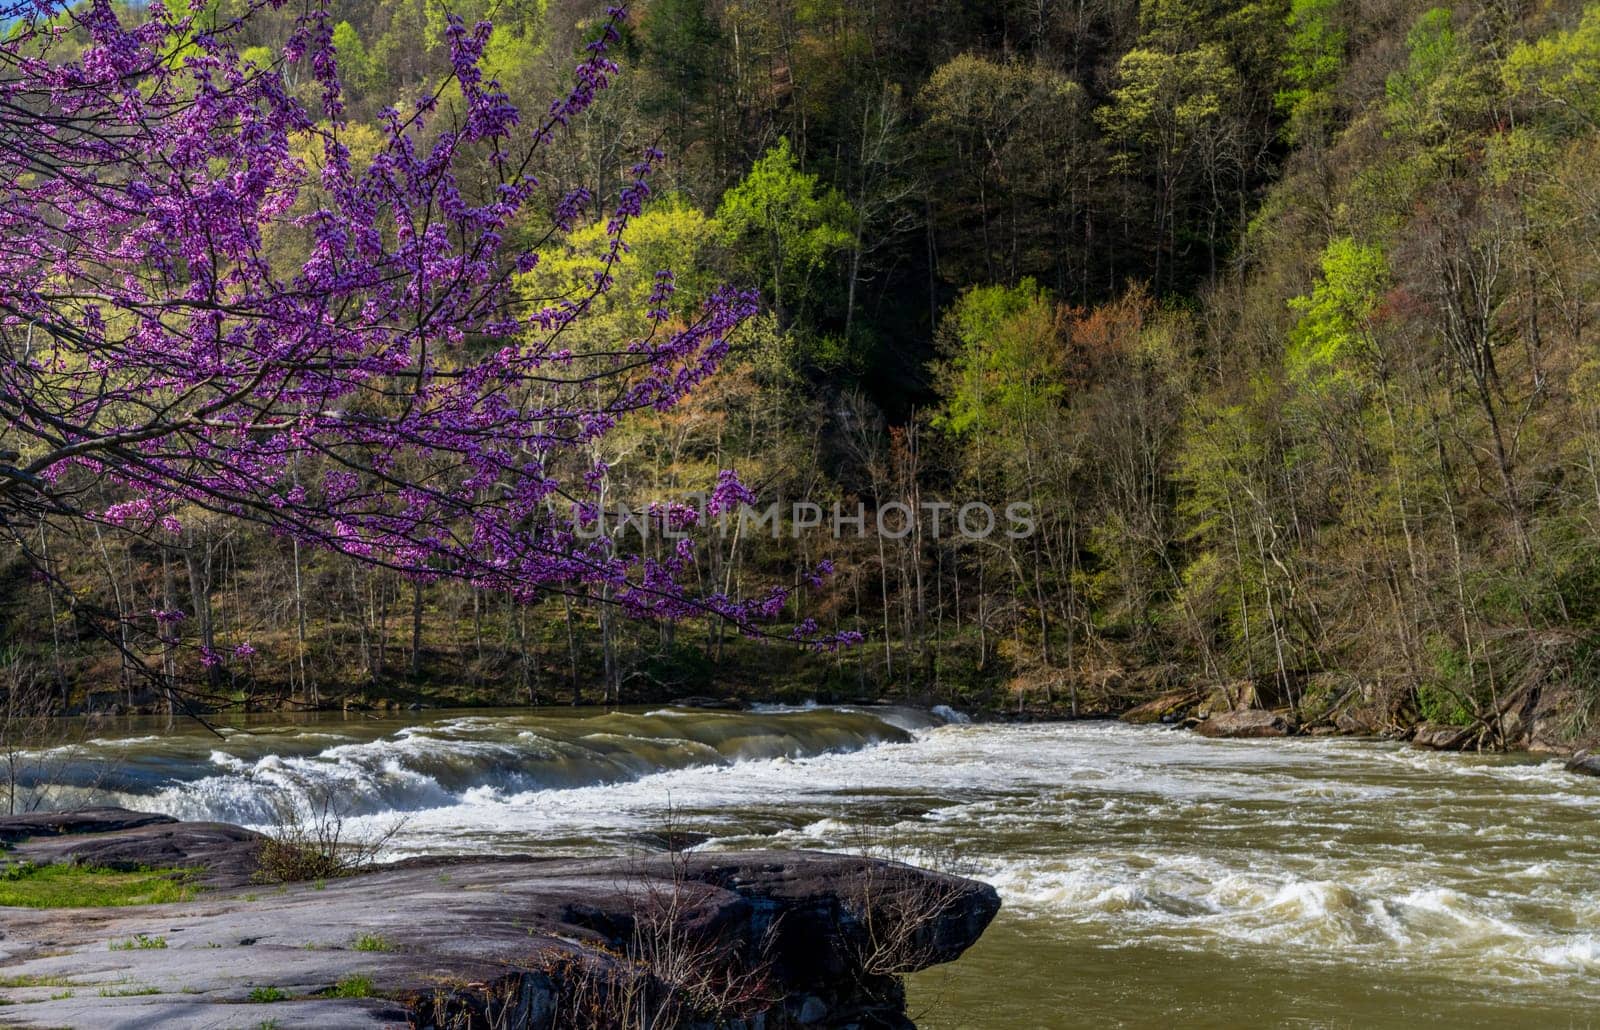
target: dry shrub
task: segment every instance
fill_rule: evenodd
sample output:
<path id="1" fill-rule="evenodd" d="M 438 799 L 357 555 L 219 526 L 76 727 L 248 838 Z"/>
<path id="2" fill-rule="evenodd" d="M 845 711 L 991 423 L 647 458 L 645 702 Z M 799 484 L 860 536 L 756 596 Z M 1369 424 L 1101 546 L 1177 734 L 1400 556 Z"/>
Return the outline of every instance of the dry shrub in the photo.
<path id="1" fill-rule="evenodd" d="M 913 850 L 889 839 L 885 830 L 868 825 L 858 825 L 853 832 L 851 851 L 864 860 L 861 875 L 842 899 L 847 916 L 862 930 L 855 938 L 853 958 L 864 978 L 895 977 L 940 962 L 938 943 L 933 930 L 946 916 L 964 906 L 966 886 L 954 877 L 968 876 L 976 872 L 953 849 Z M 930 877 L 929 872 L 944 874 Z"/>
<path id="2" fill-rule="evenodd" d="M 906 866 L 868 862 L 855 888 L 844 899 L 846 910 L 862 929 L 855 961 L 862 974 L 872 977 L 891 977 L 926 968 L 940 959 L 934 927 L 963 904 L 964 887 L 957 881 L 930 878 L 921 870 Z"/>
<path id="3" fill-rule="evenodd" d="M 53 760 L 46 746 L 51 742 L 53 707 L 50 688 L 32 664 L 10 655 L 0 654 L 0 792 L 5 815 L 31 811 L 44 807 L 49 796 L 50 766 Z"/>
<path id="4" fill-rule="evenodd" d="M 761 941 L 751 943 L 736 933 L 721 933 L 698 918 L 717 889 L 690 878 L 687 856 L 672 843 L 666 875 L 638 870 L 617 887 L 632 898 L 632 929 L 625 940 L 545 948 L 533 957 L 528 971 L 493 983 L 438 993 L 423 1002 L 413 1023 L 443 1030 L 510 1030 L 530 1021 L 567 1030 L 680 1030 L 688 1027 L 725 1026 L 757 1017 L 782 999 L 772 983 L 769 953 L 777 928 L 770 925 Z M 663 839 L 673 843 L 685 838 L 669 825 Z"/>
<path id="5" fill-rule="evenodd" d="M 625 957 L 666 989 L 650 1026 L 670 1027 L 692 1018 L 720 1023 L 764 1010 L 776 1001 L 770 977 L 770 952 L 777 930 L 776 923 L 769 925 L 762 940 L 752 945 L 741 938 L 717 934 L 697 925 L 693 917 L 718 890 L 689 878 L 687 855 L 675 847 L 669 851 L 669 877 L 640 877 L 634 911 L 634 931 Z M 669 830 L 668 841 L 679 839 L 674 831 Z"/>
<path id="6" fill-rule="evenodd" d="M 676 879 L 670 884 L 654 882 L 641 894 L 633 936 L 622 950 L 596 944 L 540 950 L 527 971 L 494 982 L 436 992 L 419 1006 L 412 1025 L 447 1030 L 510 1030 L 530 1023 L 568 1030 L 680 1030 L 693 1026 L 725 1026 L 760 1014 L 779 1000 L 768 977 L 769 965 L 764 956 L 752 964 L 735 943 L 713 939 L 689 929 L 685 917 L 694 905 L 677 889 L 689 885 Z"/>
<path id="7" fill-rule="evenodd" d="M 346 813 L 336 802 L 330 789 L 312 791 L 304 807 L 285 792 L 273 798 L 273 818 L 258 853 L 256 879 L 263 882 L 298 882 L 328 879 L 350 875 L 373 867 L 385 847 L 404 826 L 403 817 L 376 832 L 363 834 L 352 833 L 346 825 Z"/>

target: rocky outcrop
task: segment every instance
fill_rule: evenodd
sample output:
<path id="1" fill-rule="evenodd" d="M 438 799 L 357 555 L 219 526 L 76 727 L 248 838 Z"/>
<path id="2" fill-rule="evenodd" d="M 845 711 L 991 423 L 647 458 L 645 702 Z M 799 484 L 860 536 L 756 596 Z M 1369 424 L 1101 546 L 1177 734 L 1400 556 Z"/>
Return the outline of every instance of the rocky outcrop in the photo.
<path id="1" fill-rule="evenodd" d="M 1424 723 L 1416 727 L 1412 740 L 1414 746 L 1431 750 L 1462 750 L 1475 736 L 1470 728 L 1446 724 Z"/>
<path id="2" fill-rule="evenodd" d="M 237 881 L 241 858 L 257 839 L 237 827 L 155 821 L 90 834 L 29 840 L 9 853 L 17 859 L 202 867 L 214 887 L 188 903 L 111 909 L 0 910 L 0 965 L 6 977 L 4 1024 L 21 1026 L 124 1027 L 280 1026 L 351 1027 L 392 1025 L 568 1029 L 573 1011 L 592 1012 L 592 1026 L 635 1025 L 642 1011 L 659 1027 L 800 1028 L 909 1027 L 900 974 L 955 959 L 979 937 L 999 908 L 998 895 L 985 884 L 881 860 L 809 852 L 658 855 L 637 859 L 467 859 L 412 861 L 324 883 L 272 886 Z M 15 839 L 35 825 L 0 819 L 0 830 Z M 90 824 L 113 825 L 120 818 L 102 812 Z"/>
<path id="3" fill-rule="evenodd" d="M 45 866 L 62 862 L 99 868 L 189 868 L 195 872 L 194 883 L 207 888 L 236 888 L 254 880 L 258 866 L 255 855 L 261 848 L 262 835 L 224 822 L 180 822 L 165 815 L 143 819 L 120 819 L 115 812 L 135 817 L 140 812 L 127 812 L 122 809 L 96 809 L 96 818 L 61 835 L 42 836 L 14 844 L 11 859 Z M 10 820 L 0 819 L 1 834 Z"/>
<path id="4" fill-rule="evenodd" d="M 178 820 L 166 815 L 136 812 L 114 807 L 92 807 L 73 811 L 59 812 L 40 812 L 0 817 L 0 845 L 8 846 L 27 839 L 89 834 L 102 834 L 159 824 L 174 824 Z"/>
<path id="5" fill-rule="evenodd" d="M 1167 693 L 1127 711 L 1120 716 L 1122 721 L 1134 724 L 1174 723 L 1182 721 L 1202 699 L 1203 695 L 1199 691 L 1184 690 Z"/>
<path id="6" fill-rule="evenodd" d="M 1581 774 L 1600 777 L 1600 753 L 1594 753 L 1584 752 L 1574 757 L 1567 765 L 1568 771 Z"/>
<path id="7" fill-rule="evenodd" d="M 1339 734 L 1350 736 L 1374 736 L 1380 728 L 1366 711 L 1358 709 L 1353 710 L 1340 710 L 1333 716 L 1333 725 Z"/>
<path id="8" fill-rule="evenodd" d="M 1296 728 L 1289 718 L 1279 713 L 1260 709 L 1250 709 L 1240 711 L 1224 712 L 1213 715 L 1201 722 L 1195 729 L 1202 735 L 1215 738 L 1250 738 L 1285 737 L 1292 734 Z"/>
<path id="9" fill-rule="evenodd" d="M 705 710 L 728 711 L 739 711 L 748 710 L 750 705 L 741 699 L 703 696 L 692 696 L 675 699 L 672 703 L 676 706 Z"/>
<path id="10" fill-rule="evenodd" d="M 1356 692 L 1347 690 L 1332 704 L 1305 712 L 1294 710 L 1289 692 L 1279 684 L 1242 679 L 1212 686 L 1192 686 L 1162 693 L 1120 714 L 1120 720 L 1134 724 L 1182 725 L 1212 737 L 1278 737 L 1305 734 L 1313 736 L 1350 735 L 1372 735 L 1377 731 L 1375 725 L 1350 712 L 1345 702 Z"/>

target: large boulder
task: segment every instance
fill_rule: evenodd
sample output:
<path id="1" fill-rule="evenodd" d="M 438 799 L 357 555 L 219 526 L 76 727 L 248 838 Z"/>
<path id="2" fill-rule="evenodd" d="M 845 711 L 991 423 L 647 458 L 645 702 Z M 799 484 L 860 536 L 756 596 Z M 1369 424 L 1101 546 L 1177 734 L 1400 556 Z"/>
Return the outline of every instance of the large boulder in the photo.
<path id="1" fill-rule="evenodd" d="M 1600 777 L 1600 753 L 1582 752 L 1572 758 L 1565 767 L 1572 772 L 1587 775 Z"/>
<path id="2" fill-rule="evenodd" d="M 660 1025 L 764 1027 L 768 1030 L 910 1027 L 900 975 L 954 959 L 979 938 L 1000 907 L 997 893 L 987 884 L 878 859 L 810 852 L 657 854 L 642 859 L 416 859 L 327 882 L 211 889 L 189 903 L 124 908 L 0 911 L 0 965 L 8 976 L 4 1025 L 97 1028 L 254 1026 L 501 1026 L 532 1030 L 561 1030 L 560 1014 L 580 1005 L 604 1013 L 620 1003 L 698 1007 L 695 1017 L 681 1007 Z M 23 846 L 32 860 L 186 864 L 211 854 L 231 862 L 259 839 L 239 827 L 161 821 L 108 832 L 37 840 Z M 707 997 L 742 1014 L 728 1019 L 703 1017 Z M 340 983 L 360 983 L 360 991 L 332 989 Z M 118 822 L 104 813 L 90 823 Z"/>
<path id="3" fill-rule="evenodd" d="M 1446 724 L 1424 723 L 1416 727 L 1412 740 L 1414 746 L 1425 749 L 1445 751 L 1463 749 L 1473 738 L 1473 732 L 1470 728 Z"/>
<path id="4" fill-rule="evenodd" d="M 1200 723 L 1195 729 L 1204 736 L 1215 738 L 1262 738 L 1285 737 L 1291 735 L 1295 728 L 1293 722 L 1282 714 L 1260 709 L 1216 713 Z"/>

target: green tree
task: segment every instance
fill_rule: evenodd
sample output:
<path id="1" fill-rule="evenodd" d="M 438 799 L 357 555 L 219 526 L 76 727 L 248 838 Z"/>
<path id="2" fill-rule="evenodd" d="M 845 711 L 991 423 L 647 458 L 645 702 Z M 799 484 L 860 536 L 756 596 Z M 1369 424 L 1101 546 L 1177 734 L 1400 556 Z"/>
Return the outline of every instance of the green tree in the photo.
<path id="1" fill-rule="evenodd" d="M 1350 380 L 1353 362 L 1369 367 L 1382 365 L 1383 358 L 1374 333 L 1373 318 L 1390 283 L 1389 267 L 1380 247 L 1359 243 L 1348 236 L 1331 241 L 1321 256 L 1322 274 L 1310 295 L 1291 299 L 1288 306 L 1301 316 L 1290 333 L 1286 364 L 1291 376 L 1304 383 L 1322 386 Z"/>
<path id="2" fill-rule="evenodd" d="M 1256 377 L 1242 403 L 1226 404 L 1215 398 L 1201 399 L 1186 424 L 1174 474 L 1185 490 L 1179 508 L 1191 557 L 1182 575 L 1182 601 L 1220 625 L 1222 642 L 1238 673 L 1254 683 L 1276 680 L 1284 695 L 1293 700 L 1290 675 L 1305 663 L 1295 627 L 1305 625 L 1293 612 L 1298 585 L 1285 505 L 1274 477 L 1284 469 L 1285 456 L 1277 451 L 1272 420 L 1274 386 L 1267 377 Z"/>
<path id="3" fill-rule="evenodd" d="M 952 254 L 945 272 L 958 278 L 1011 281 L 1029 271 L 1047 271 L 1072 251 L 1062 232 L 1076 221 L 1070 190 L 1088 172 L 1083 90 L 1060 72 L 1040 63 L 993 60 L 965 53 L 937 67 L 918 95 L 918 104 L 927 114 L 925 133 L 937 165 L 933 179 L 944 187 L 940 201 L 946 235 L 978 233 L 975 245 L 959 238 L 960 251 L 976 254 L 977 261 L 962 261 Z"/>
<path id="4" fill-rule="evenodd" d="M 1417 19 L 1407 36 L 1407 67 L 1390 75 L 1386 81 L 1387 115 L 1392 131 L 1425 144 L 1444 143 L 1461 130 L 1475 128 L 1488 113 L 1494 64 L 1480 59 L 1467 39 L 1455 31 L 1453 11 L 1444 7 L 1430 9 Z"/>
<path id="5" fill-rule="evenodd" d="M 1177 233 L 1176 219 L 1183 190 L 1193 166 L 1214 180 L 1223 135 L 1227 130 L 1228 97 L 1238 91 L 1238 78 L 1220 45 L 1209 44 L 1177 53 L 1145 48 L 1132 49 L 1117 62 L 1117 86 L 1097 115 L 1115 148 L 1113 167 L 1127 175 L 1140 171 L 1146 161 L 1153 161 L 1158 207 L 1155 283 L 1159 289 L 1171 280 Z"/>
<path id="6" fill-rule="evenodd" d="M 947 433 L 961 447 L 957 467 L 966 497 L 986 499 L 997 512 L 1015 500 L 1027 500 L 1036 512 L 1051 439 L 1056 436 L 1066 389 L 1064 324 L 1056 303 L 1030 278 L 1013 287 L 986 286 L 967 289 L 942 320 L 940 331 L 943 359 L 933 368 L 942 403 L 933 420 L 934 427 Z M 1050 607 L 1044 572 L 1051 564 L 1039 539 L 1031 536 L 1027 541 L 1006 541 L 1010 553 L 999 574 L 1011 576 L 1014 590 L 1037 615 L 1040 651 L 1046 668 L 1052 663 Z M 979 591 L 984 591 L 992 573 L 987 546 L 972 555 Z M 989 599 L 978 603 L 980 664 L 988 647 L 986 626 Z"/>
<path id="7" fill-rule="evenodd" d="M 1033 279 L 1025 279 L 1017 287 L 993 286 L 974 287 L 965 291 L 945 316 L 940 326 L 945 357 L 935 370 L 943 403 L 934 425 L 959 436 L 978 434 L 999 435 L 1002 449 L 1008 436 L 1031 422 L 1045 418 L 1065 390 L 1064 360 L 1055 304 Z"/>
<path id="8" fill-rule="evenodd" d="M 382 86 L 382 69 L 373 62 L 359 34 L 349 21 L 340 21 L 333 31 L 332 41 L 335 48 L 343 84 L 354 98 L 364 99 L 374 96 Z"/>
<path id="9" fill-rule="evenodd" d="M 543 53 L 546 42 L 547 0 L 521 0 L 516 3 L 494 5 L 492 18 L 495 28 L 485 52 L 485 74 L 496 79 L 508 88 L 529 87 L 530 64 Z"/>
<path id="10" fill-rule="evenodd" d="M 1333 92 L 1343 65 L 1346 33 L 1333 22 L 1339 6 L 1337 0 L 1292 0 L 1287 22 L 1289 33 L 1283 59 L 1284 88 L 1277 93 L 1275 100 L 1278 110 L 1289 120 L 1285 130 L 1291 141 L 1301 142 L 1325 128 L 1330 118 L 1334 101 Z"/>
<path id="11" fill-rule="evenodd" d="M 1571 118 L 1590 128 L 1600 127 L 1600 4 L 1591 4 L 1585 8 L 1579 25 L 1572 30 L 1554 33 L 1540 39 L 1520 43 L 1505 60 L 1502 70 L 1505 85 L 1512 93 L 1530 96 L 1559 115 Z"/>
<path id="12" fill-rule="evenodd" d="M 847 200 L 834 188 L 824 185 L 817 175 L 801 171 L 787 138 L 781 138 L 777 145 L 757 160 L 744 180 L 724 194 L 716 216 L 723 239 L 731 249 L 734 262 L 763 284 L 781 328 L 804 327 L 820 301 L 821 281 L 832 264 L 853 242 L 851 226 L 856 215 Z"/>
<path id="13" fill-rule="evenodd" d="M 677 197 L 667 197 L 652 204 L 629 223 L 628 249 L 613 272 L 614 284 L 599 302 L 602 310 L 586 322 L 585 332 L 592 332 L 594 343 L 623 340 L 650 332 L 649 300 L 661 271 L 672 271 L 677 288 L 669 313 L 685 320 L 694 316 L 691 306 L 715 288 L 716 270 L 712 254 L 718 235 L 717 222 Z M 542 252 L 537 268 L 519 278 L 524 294 L 542 303 L 582 294 L 593 286 L 593 275 L 601 268 L 611 242 L 602 222 L 576 229 L 558 246 Z"/>

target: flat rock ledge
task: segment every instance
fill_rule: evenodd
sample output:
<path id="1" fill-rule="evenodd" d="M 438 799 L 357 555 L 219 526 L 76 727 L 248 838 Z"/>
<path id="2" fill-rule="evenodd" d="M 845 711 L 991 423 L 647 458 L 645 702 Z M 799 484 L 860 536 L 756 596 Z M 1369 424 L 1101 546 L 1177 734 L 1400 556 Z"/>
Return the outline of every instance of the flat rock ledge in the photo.
<path id="1" fill-rule="evenodd" d="M 0 908 L 0 1026 L 113 1028 L 314 1027 L 429 1027 L 561 1030 L 631 1025 L 744 1030 L 910 1028 L 901 974 L 955 959 L 979 938 L 1000 907 L 997 893 L 987 884 L 882 860 L 812 852 L 658 854 L 636 859 L 526 858 L 413 860 L 322 883 L 264 884 L 251 882 L 259 836 L 226 824 L 184 822 L 114 809 L 0 819 L 1 862 L 74 862 L 116 868 L 193 867 L 203 890 L 190 902 L 150 906 L 46 910 Z"/>

